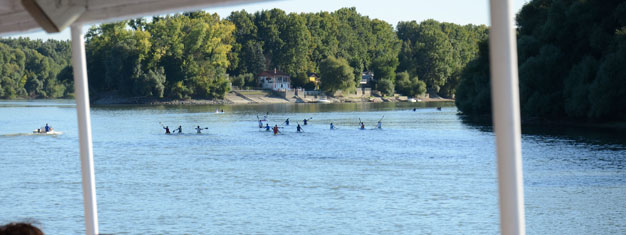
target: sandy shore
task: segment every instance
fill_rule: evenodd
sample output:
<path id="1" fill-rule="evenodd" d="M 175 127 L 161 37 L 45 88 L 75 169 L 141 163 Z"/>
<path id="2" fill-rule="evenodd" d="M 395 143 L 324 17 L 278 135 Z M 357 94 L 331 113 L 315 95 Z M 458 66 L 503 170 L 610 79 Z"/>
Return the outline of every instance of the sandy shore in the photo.
<path id="1" fill-rule="evenodd" d="M 292 103 L 320 103 L 320 101 L 334 103 L 365 103 L 369 102 L 373 103 L 392 102 L 408 102 L 407 98 L 402 96 L 390 97 L 303 97 L 284 98 L 275 96 L 268 92 L 258 91 L 235 91 L 227 93 L 224 99 L 215 99 L 211 100 L 201 99 L 187 99 L 183 100 L 167 99 L 161 99 L 141 97 L 120 97 L 112 95 L 96 98 L 92 100 L 92 104 L 97 105 L 212 105 L 235 104 L 269 104 Z M 450 102 L 454 101 L 453 99 L 435 98 L 424 97 L 419 99 L 419 102 Z"/>

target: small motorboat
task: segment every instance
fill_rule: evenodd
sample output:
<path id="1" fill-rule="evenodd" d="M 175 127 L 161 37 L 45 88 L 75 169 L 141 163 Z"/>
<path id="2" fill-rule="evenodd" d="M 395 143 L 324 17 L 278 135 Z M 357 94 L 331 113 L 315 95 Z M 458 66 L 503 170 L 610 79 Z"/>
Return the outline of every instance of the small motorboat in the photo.
<path id="1" fill-rule="evenodd" d="M 63 134 L 63 132 L 55 131 L 52 127 L 51 129 L 50 127 L 48 132 L 45 131 L 45 127 L 41 127 L 41 128 L 36 129 L 32 131 L 33 134 L 40 135 L 59 135 Z"/>
<path id="2" fill-rule="evenodd" d="M 410 98 L 406 101 L 413 103 L 417 102 L 418 101 L 414 98 Z"/>
<path id="3" fill-rule="evenodd" d="M 320 99 L 316 102 L 319 103 L 324 103 L 325 104 L 332 103 L 330 100 L 326 99 Z"/>

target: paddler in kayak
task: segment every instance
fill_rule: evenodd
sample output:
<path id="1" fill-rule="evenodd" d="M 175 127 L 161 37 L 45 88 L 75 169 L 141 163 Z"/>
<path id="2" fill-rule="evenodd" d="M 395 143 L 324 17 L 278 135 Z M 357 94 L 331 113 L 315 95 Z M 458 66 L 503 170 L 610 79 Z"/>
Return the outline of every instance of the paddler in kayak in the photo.
<path id="1" fill-rule="evenodd" d="M 273 132 L 275 136 L 276 135 L 279 133 L 279 129 L 277 125 L 276 124 L 273 128 Z"/>
<path id="2" fill-rule="evenodd" d="M 285 125 L 287 125 L 288 127 L 289 123 L 289 118 L 287 118 L 285 122 L 284 121 Z"/>
<path id="3" fill-rule="evenodd" d="M 330 129 L 333 130 L 335 129 L 335 125 L 334 127 L 333 123 L 330 123 Z"/>
<path id="4" fill-rule="evenodd" d="M 178 125 L 180 126 L 176 129 L 175 130 L 176 132 L 177 130 L 179 134 L 182 134 L 182 126 Z"/>
<path id="5" fill-rule="evenodd" d="M 265 127 L 266 131 L 270 131 L 271 129 L 271 128 L 268 123 L 267 123 Z"/>
<path id="6" fill-rule="evenodd" d="M 208 129 L 208 127 L 204 128 L 202 128 L 199 126 L 196 127 L 198 128 L 194 128 L 197 130 L 197 134 L 201 134 L 201 130 L 206 129 Z"/>
<path id="7" fill-rule="evenodd" d="M 360 129 L 363 130 L 365 129 L 364 123 L 362 121 L 360 124 Z"/>
<path id="8" fill-rule="evenodd" d="M 297 126 L 297 132 L 302 132 L 303 131 L 299 123 Z"/>
<path id="9" fill-rule="evenodd" d="M 258 122 L 259 128 L 263 128 L 263 125 L 262 120 L 259 119 Z"/>
<path id="10" fill-rule="evenodd" d="M 165 128 L 165 134 L 171 134 L 170 131 L 169 127 L 167 126 L 163 127 L 164 130 Z"/>

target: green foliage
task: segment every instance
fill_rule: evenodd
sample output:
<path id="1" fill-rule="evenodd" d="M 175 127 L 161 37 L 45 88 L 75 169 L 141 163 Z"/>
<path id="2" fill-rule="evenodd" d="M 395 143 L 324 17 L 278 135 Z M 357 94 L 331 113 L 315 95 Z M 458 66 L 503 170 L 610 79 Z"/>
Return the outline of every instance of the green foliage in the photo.
<path id="1" fill-rule="evenodd" d="M 242 74 L 232 77 L 231 80 L 232 85 L 242 89 L 252 88 L 256 86 L 256 80 L 253 74 L 251 73 L 245 73 L 247 74 Z"/>
<path id="2" fill-rule="evenodd" d="M 137 66 L 135 70 L 135 74 L 133 74 L 132 78 L 134 81 L 132 88 L 132 95 L 163 98 L 165 89 L 166 75 L 165 77 L 164 69 L 161 67 L 155 70 L 150 70 L 146 73 L 144 73 L 140 66 Z"/>
<path id="3" fill-rule="evenodd" d="M 378 80 L 376 84 L 376 90 L 380 91 L 383 95 L 388 96 L 390 96 L 394 94 L 394 85 L 393 81 L 386 79 L 382 79 L 384 80 Z"/>
<path id="4" fill-rule="evenodd" d="M 428 20 L 418 24 L 416 21 L 404 22 L 399 22 L 397 26 L 397 33 L 399 38 L 403 41 L 399 55 L 398 71 L 406 71 L 412 76 L 416 76 L 422 79 L 427 85 L 428 89 L 435 91 L 445 97 L 451 97 L 454 93 L 463 70 L 471 60 L 477 56 L 478 52 L 478 43 L 487 38 L 487 28 L 484 26 L 478 26 L 470 25 L 462 26 L 449 23 L 442 23 L 432 20 Z"/>
<path id="5" fill-rule="evenodd" d="M 418 80 L 417 76 L 410 77 L 409 73 L 405 71 L 397 74 L 396 83 L 396 89 L 400 94 L 405 95 L 410 97 L 414 97 L 422 95 L 426 92 L 426 86 L 425 82 Z"/>
<path id="6" fill-rule="evenodd" d="M 303 72 L 301 72 L 296 75 L 291 77 L 291 82 L 293 87 L 303 87 L 307 85 L 309 83 L 307 74 Z"/>
<path id="7" fill-rule="evenodd" d="M 247 88 L 256 86 L 255 75 L 265 70 L 275 68 L 290 75 L 294 87 L 314 88 L 315 84 L 308 81 L 307 72 L 326 74 L 319 85 L 328 91 L 351 90 L 358 85 L 362 71 L 372 71 L 378 84 L 375 88 L 388 95 L 393 95 L 394 87 L 404 94 L 418 95 L 423 93 L 424 85 L 452 97 L 464 67 L 478 53 L 477 42 L 486 38 L 486 26 L 462 26 L 430 20 L 418 24 L 414 22 L 399 22 L 397 31 L 387 22 L 361 15 L 355 8 L 343 8 L 333 12 L 288 14 L 279 9 L 265 10 L 253 13 L 234 11 L 223 21 L 217 15 L 204 12 L 195 12 L 155 17 L 150 21 L 142 18 L 94 26 L 86 33 L 86 47 L 90 92 L 94 96 L 114 94 L 160 98 L 220 98 L 230 89 L 229 82 L 238 87 Z M 25 97 L 51 97 L 70 96 L 74 92 L 69 42 L 50 41 L 44 42 L 18 39 L 0 41 L 0 72 L 3 76 L 0 82 L 0 97 L 8 98 Z M 408 71 L 409 77 L 396 82 L 396 71 Z"/>
<path id="8" fill-rule="evenodd" d="M 490 113 L 491 111 L 491 95 L 489 75 L 489 52 L 488 41 L 485 40 L 479 44 L 479 55 L 475 60 L 471 61 L 463 71 L 461 75 L 460 83 L 456 91 L 456 96 L 455 103 L 458 109 L 462 111 L 465 114 L 476 115 Z"/>
<path id="9" fill-rule="evenodd" d="M 518 36 L 518 51 L 520 95 L 522 115 L 556 120 L 565 119 L 572 119 L 584 121 L 626 121 L 626 104 L 623 98 L 626 93 L 626 39 L 625 35 L 626 27 L 626 3 L 619 1 L 597 1 L 533 0 L 524 6 L 517 16 Z M 476 63 L 481 65 L 466 70 L 457 91 L 457 105 L 463 113 L 476 114 L 489 112 L 489 100 L 482 98 L 485 90 L 489 90 L 487 53 L 483 53 L 481 47 L 481 54 Z"/>
<path id="10" fill-rule="evenodd" d="M 101 92 L 116 91 L 121 94 L 132 96 L 145 96 L 159 98 L 165 97 L 181 99 L 192 98 L 221 98 L 229 89 L 226 72 L 232 58 L 229 56 L 233 42 L 232 34 L 235 28 L 230 21 L 220 20 L 218 15 L 201 12 L 195 12 L 155 18 L 151 23 L 134 20 L 100 25 L 89 30 L 87 34 L 87 57 L 91 92 L 95 95 Z"/>
<path id="11" fill-rule="evenodd" d="M 365 70 L 371 70 L 383 77 L 391 80 L 395 79 L 395 71 L 398 64 L 397 56 L 401 47 L 401 43 L 391 25 L 385 22 L 360 15 L 355 8 L 343 8 L 331 13 L 327 12 L 292 14 L 286 14 L 283 10 L 275 9 L 262 11 L 251 14 L 244 11 L 234 12 L 227 18 L 236 25 L 234 51 L 238 55 L 230 60 L 237 64 L 228 70 L 234 74 L 251 73 L 257 74 L 263 70 L 275 68 L 291 75 L 294 87 L 310 86 L 303 75 L 307 72 L 322 73 L 321 64 L 327 57 L 345 58 L 352 70 L 355 83 L 360 79 L 361 72 Z"/>
<path id="12" fill-rule="evenodd" d="M 168 87 L 169 88 L 169 92 L 168 92 L 171 98 L 178 99 L 188 99 L 190 98 L 192 94 L 192 90 L 187 87 L 187 86 L 183 84 L 183 81 L 177 81 L 179 82 L 175 82 L 172 86 Z"/>
<path id="13" fill-rule="evenodd" d="M 6 98 L 10 99 L 21 98 L 57 98 L 66 96 L 69 92 L 73 92 L 73 80 L 70 73 L 70 79 L 59 79 L 58 75 L 69 67 L 71 53 L 69 42 L 52 40 L 45 41 L 37 40 L 30 40 L 26 38 L 19 38 L 17 39 L 0 39 L 0 98 Z"/>
<path id="14" fill-rule="evenodd" d="M 320 81 L 321 79 L 320 89 L 329 94 L 334 94 L 338 90 L 349 90 L 355 87 L 354 82 L 354 77 L 353 70 L 345 59 L 341 58 L 328 57 L 328 58 L 322 61 L 320 65 Z"/>
<path id="15" fill-rule="evenodd" d="M 245 79 L 242 74 L 237 76 L 231 77 L 231 84 L 233 87 L 237 87 L 241 89 L 243 89 L 245 84 Z"/>

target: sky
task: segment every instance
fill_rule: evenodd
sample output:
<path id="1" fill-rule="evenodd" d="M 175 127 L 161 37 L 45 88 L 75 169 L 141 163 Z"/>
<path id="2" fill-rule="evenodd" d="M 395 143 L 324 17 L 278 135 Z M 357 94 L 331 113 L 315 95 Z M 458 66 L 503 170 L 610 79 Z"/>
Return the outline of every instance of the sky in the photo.
<path id="1" fill-rule="evenodd" d="M 331 12 L 344 7 L 355 7 L 360 14 L 374 18 L 383 20 L 395 26 L 400 21 L 409 21 L 414 20 L 418 22 L 429 19 L 434 19 L 441 22 L 448 22 L 465 25 L 466 24 L 480 24 L 489 25 L 488 4 L 489 0 L 278 0 L 258 3 L 203 9 L 208 12 L 216 12 L 222 17 L 228 16 L 232 11 L 236 11 L 244 9 L 248 12 L 253 12 L 277 8 L 281 9 L 289 13 L 314 12 L 327 11 Z M 34 32 L 10 35 L 7 37 L 29 37 L 35 39 L 49 39 L 66 40 L 70 39 L 70 31 L 69 28 L 59 33 L 48 34 L 40 30 Z M 514 11 L 518 12 L 524 4 L 531 0 L 513 0 L 514 4 Z"/>

